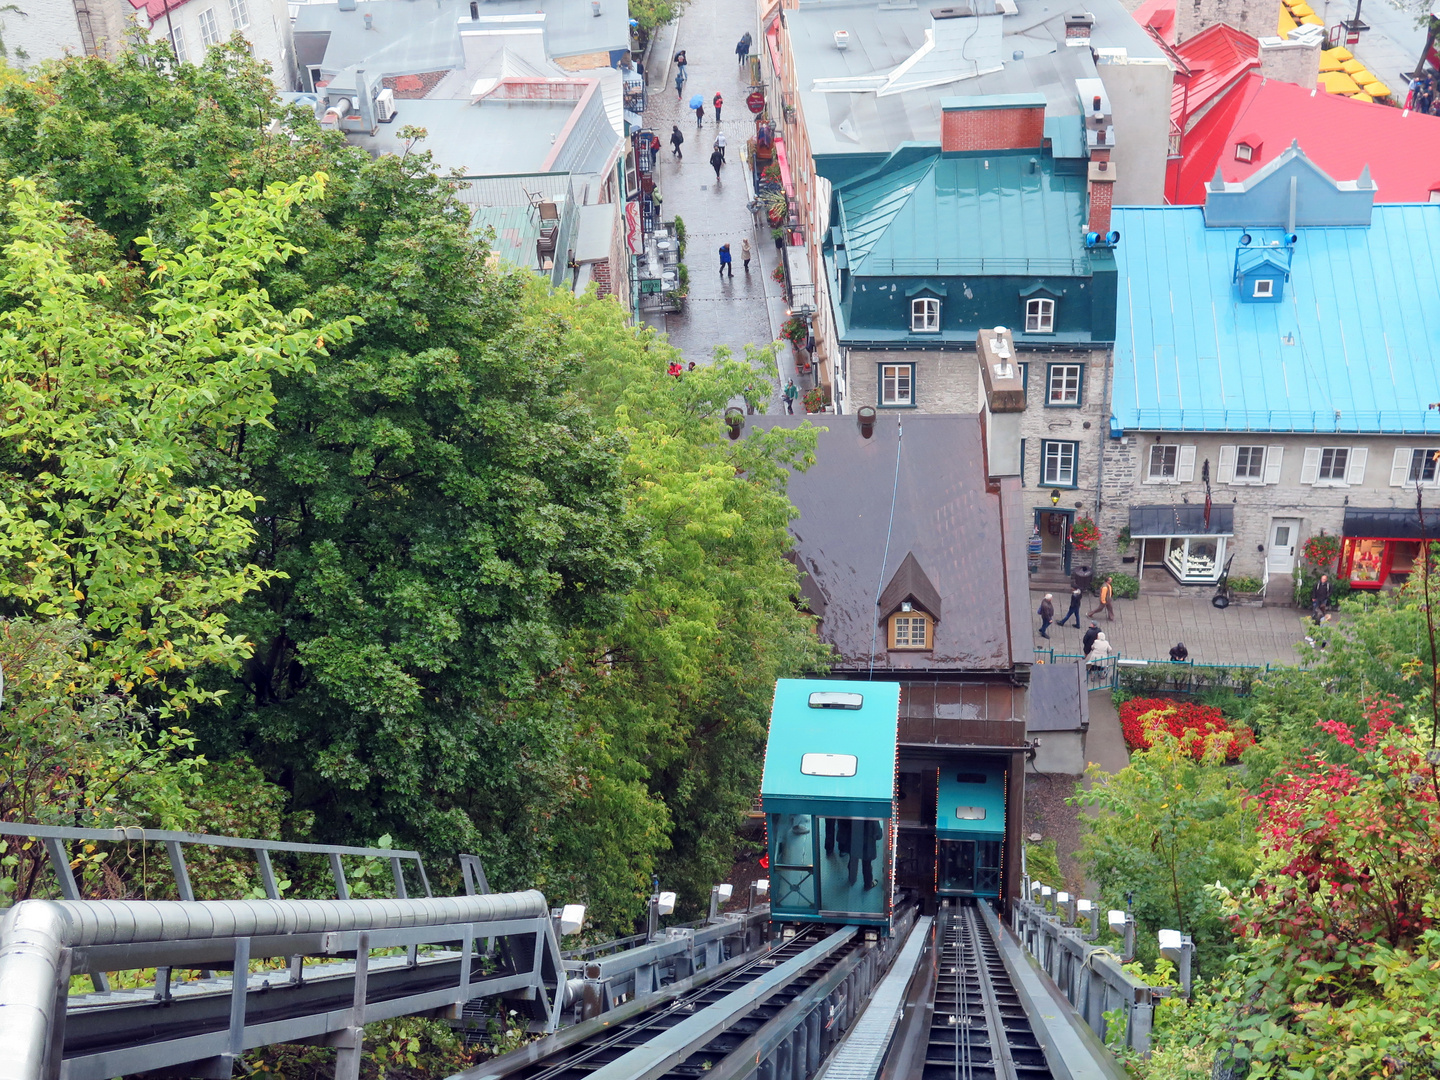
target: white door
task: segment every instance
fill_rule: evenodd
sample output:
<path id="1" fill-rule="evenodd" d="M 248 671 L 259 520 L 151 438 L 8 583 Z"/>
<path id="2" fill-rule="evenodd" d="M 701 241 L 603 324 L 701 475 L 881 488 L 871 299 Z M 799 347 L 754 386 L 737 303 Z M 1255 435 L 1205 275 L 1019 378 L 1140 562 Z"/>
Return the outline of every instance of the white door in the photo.
<path id="1" fill-rule="evenodd" d="M 1267 553 L 1267 571 L 1273 574 L 1288 574 L 1293 571 L 1295 562 L 1295 553 L 1300 522 L 1293 518 L 1274 518 L 1271 525 L 1270 540 Z"/>

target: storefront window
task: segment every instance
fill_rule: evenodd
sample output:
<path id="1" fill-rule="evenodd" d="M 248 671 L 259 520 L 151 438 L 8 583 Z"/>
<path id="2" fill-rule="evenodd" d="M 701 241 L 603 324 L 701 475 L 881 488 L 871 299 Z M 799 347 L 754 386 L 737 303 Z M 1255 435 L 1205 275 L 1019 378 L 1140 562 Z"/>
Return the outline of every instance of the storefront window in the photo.
<path id="1" fill-rule="evenodd" d="M 1168 569 L 1182 582 L 1201 583 L 1212 582 L 1218 579 L 1223 563 L 1226 537 L 1199 536 L 1195 537 L 1171 537 L 1167 539 L 1165 563 Z"/>
<path id="2" fill-rule="evenodd" d="M 1384 559 L 1385 541 L 1378 539 L 1357 539 L 1350 542 L 1352 546 L 1349 575 L 1350 584 L 1364 587 L 1379 587 Z"/>

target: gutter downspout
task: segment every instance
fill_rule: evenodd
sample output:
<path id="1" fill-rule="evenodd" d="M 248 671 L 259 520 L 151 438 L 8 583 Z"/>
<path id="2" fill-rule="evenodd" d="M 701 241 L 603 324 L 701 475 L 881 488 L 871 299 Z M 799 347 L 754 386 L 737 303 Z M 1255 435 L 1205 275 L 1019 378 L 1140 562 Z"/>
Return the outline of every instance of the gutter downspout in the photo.
<path id="1" fill-rule="evenodd" d="M 4 1080 L 35 1080 L 44 1075 L 56 1002 L 59 971 L 70 928 L 63 907 L 51 901 L 28 900 L 11 907 L 0 924 L 0 1045 L 7 1049 L 0 1057 L 0 1077 Z"/>

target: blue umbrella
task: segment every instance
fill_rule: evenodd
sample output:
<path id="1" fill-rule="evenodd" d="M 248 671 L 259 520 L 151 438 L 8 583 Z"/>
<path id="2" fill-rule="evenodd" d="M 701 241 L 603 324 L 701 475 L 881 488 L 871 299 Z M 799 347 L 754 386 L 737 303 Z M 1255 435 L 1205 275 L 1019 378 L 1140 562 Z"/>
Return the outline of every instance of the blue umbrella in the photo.
<path id="1" fill-rule="evenodd" d="M 703 107 L 703 96 L 697 93 L 693 95 L 690 101 L 689 108 L 694 109 Z"/>

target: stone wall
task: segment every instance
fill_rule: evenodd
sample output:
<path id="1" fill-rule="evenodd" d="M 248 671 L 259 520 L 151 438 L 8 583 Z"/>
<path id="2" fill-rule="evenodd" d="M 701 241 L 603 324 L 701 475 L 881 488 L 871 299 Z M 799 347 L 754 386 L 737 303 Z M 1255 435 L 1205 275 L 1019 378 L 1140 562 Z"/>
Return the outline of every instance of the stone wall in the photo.
<path id="1" fill-rule="evenodd" d="M 1345 506 L 1381 508 L 1414 506 L 1414 484 L 1391 484 L 1396 449 L 1440 447 L 1440 439 L 1338 435 L 1214 434 L 1165 432 L 1160 436 L 1161 443 L 1195 447 L 1194 473 L 1191 481 L 1178 483 L 1147 483 L 1150 451 L 1156 443 L 1156 432 L 1141 432 L 1119 440 L 1104 438 L 1100 513 L 1096 520 L 1103 536 L 1097 563 L 1101 570 L 1135 573 L 1138 563 L 1124 564 L 1114 540 L 1128 523 L 1130 506 L 1183 504 L 1202 505 L 1206 494 L 1201 471 L 1206 460 L 1210 463 L 1212 506 L 1229 506 L 1233 509 L 1234 535 L 1228 543 L 1226 557 L 1234 553 L 1233 575 L 1264 578 L 1272 521 L 1277 518 L 1298 520 L 1297 550 L 1307 537 L 1323 532 L 1334 535 L 1342 533 Z M 1278 480 L 1273 483 L 1221 481 L 1221 448 L 1243 445 L 1277 447 L 1282 451 Z M 1343 447 L 1366 452 L 1363 473 L 1356 476 L 1358 482 L 1300 482 L 1307 448 Z M 1426 504 L 1440 504 L 1440 493 L 1427 494 Z M 1127 555 L 1138 558 L 1138 547 L 1132 546 Z M 1156 573 L 1170 580 L 1163 571 L 1151 569 L 1146 574 Z"/>
<path id="2" fill-rule="evenodd" d="M 1176 7 L 1176 44 L 1183 42 L 1211 25 L 1223 22 L 1255 37 L 1274 36 L 1278 28 L 1280 0 L 1178 0 Z"/>

